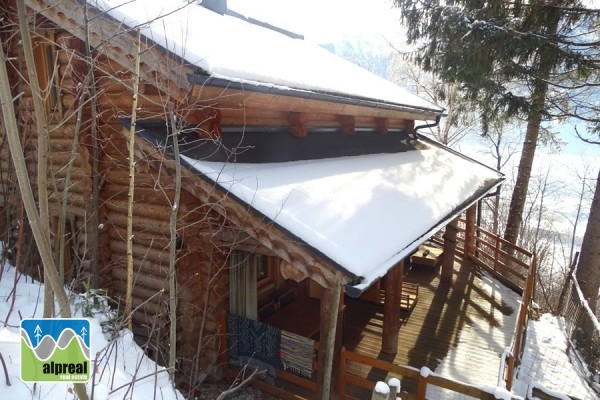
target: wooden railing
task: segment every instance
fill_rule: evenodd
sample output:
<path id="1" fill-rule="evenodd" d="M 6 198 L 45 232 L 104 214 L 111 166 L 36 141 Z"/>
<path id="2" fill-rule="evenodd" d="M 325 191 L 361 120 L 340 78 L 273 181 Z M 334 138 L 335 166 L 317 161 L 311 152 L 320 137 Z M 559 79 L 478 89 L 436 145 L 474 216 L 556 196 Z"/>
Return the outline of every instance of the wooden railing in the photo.
<path id="1" fill-rule="evenodd" d="M 480 268 L 484 269 L 516 292 L 522 295 L 527 285 L 527 280 L 534 262 L 534 254 L 510 242 L 487 230 L 475 225 L 469 226 L 465 219 L 460 219 L 458 224 L 457 247 L 457 252 L 467 258 Z"/>
<path id="2" fill-rule="evenodd" d="M 276 372 L 276 379 L 285 382 L 290 383 L 302 389 L 303 393 L 296 393 L 268 383 L 259 379 L 253 379 L 250 384 L 255 387 L 267 393 L 285 400 L 295 400 L 309 398 L 315 398 L 318 392 L 318 386 L 317 382 L 318 372 L 318 364 L 316 361 L 318 358 L 318 353 L 320 346 L 319 342 L 314 341 L 315 359 L 313 366 L 313 371 L 311 379 L 286 371 L 280 368 Z M 241 376 L 241 369 L 229 365 L 227 322 L 226 314 L 224 312 L 220 319 L 220 332 L 221 336 L 220 351 L 220 364 L 223 368 L 223 373 L 226 377 L 240 381 L 243 380 Z"/>
<path id="3" fill-rule="evenodd" d="M 432 386 L 479 399 L 493 400 L 498 399 L 505 399 L 506 397 L 496 397 L 494 393 L 500 393 L 507 394 L 501 389 L 493 388 L 485 389 L 462 382 L 442 377 L 431 372 L 426 367 L 420 370 L 412 367 L 396 365 L 385 361 L 349 351 L 343 350 L 341 354 L 340 377 L 340 399 L 348 399 L 369 398 L 362 395 L 353 395 L 352 392 L 357 393 L 352 387 L 360 389 L 370 394 L 375 386 L 376 382 L 348 372 L 348 365 L 353 363 L 384 371 L 389 378 L 393 377 L 412 380 L 416 383 L 416 393 L 402 393 L 403 399 L 416 400 L 422 400 L 426 399 L 427 387 Z M 512 399 L 521 399 L 517 395 Z"/>
<path id="4" fill-rule="evenodd" d="M 471 223 L 466 219 L 459 219 L 457 239 L 458 243 L 457 250 L 461 255 L 489 273 L 522 296 L 510 350 L 506 353 L 499 379 L 504 379 L 507 390 L 511 389 L 514 372 L 520 362 L 527 331 L 527 326 L 530 314 L 530 308 L 534 294 L 537 263 L 535 254 L 526 250 L 503 239 L 491 232 Z"/>
<path id="5" fill-rule="evenodd" d="M 515 369 L 519 366 L 522 357 L 527 331 L 527 327 L 530 315 L 530 309 L 533 299 L 536 275 L 536 257 L 533 255 L 532 263 L 527 276 L 526 283 L 519 309 L 519 312 L 510 351 L 507 355 L 505 375 L 506 388 L 510 390 L 512 386 Z"/>

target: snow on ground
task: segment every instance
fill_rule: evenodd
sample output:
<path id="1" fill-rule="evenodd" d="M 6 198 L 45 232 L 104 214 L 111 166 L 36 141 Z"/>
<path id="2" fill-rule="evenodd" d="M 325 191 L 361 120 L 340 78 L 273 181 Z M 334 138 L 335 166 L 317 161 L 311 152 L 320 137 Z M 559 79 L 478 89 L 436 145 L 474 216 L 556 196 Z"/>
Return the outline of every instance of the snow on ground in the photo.
<path id="1" fill-rule="evenodd" d="M 531 382 L 537 382 L 552 391 L 569 395 L 584 400 L 593 400 L 598 398 L 597 394 L 591 389 L 583 378 L 586 374 L 585 369 L 578 362 L 573 350 L 569 348 L 569 343 L 566 336 L 564 319 L 560 317 L 555 317 L 549 314 L 543 314 L 539 321 L 530 322 L 527 336 L 526 345 L 521 366 L 518 372 L 513 391 L 520 394 L 525 394 Z"/>
<path id="2" fill-rule="evenodd" d="M 544 313 L 538 321 L 530 319 L 522 363 L 511 390 L 514 394 L 525 398 L 532 384 L 544 389 L 546 393 L 570 395 L 582 400 L 592 400 L 598 398 L 597 394 L 589 387 L 584 378 L 586 372 L 576 360 L 569 346 L 565 331 L 563 318 Z M 512 338 L 519 306 L 519 296 L 493 279 L 483 275 L 482 279 L 483 285 L 481 289 L 494 298 L 511 307 L 515 312 L 508 317 L 491 306 L 488 312 L 493 312 L 495 317 L 501 320 L 500 325 L 492 328 L 486 321 L 474 319 L 469 327 L 462 332 L 457 344 L 440 363 L 434 372 L 438 375 L 469 383 L 482 388 L 488 388 L 488 392 L 494 393 L 496 388 L 492 387 L 499 374 L 502 352 L 511 346 L 506 340 Z M 464 396 L 435 387 L 429 386 L 427 393 L 429 399 L 463 399 Z M 498 363 L 491 365 L 482 365 L 477 362 L 478 356 L 491 351 L 498 355 Z M 469 370 L 459 369 L 455 365 L 470 365 Z M 465 357 L 470 357 L 472 362 L 465 361 Z M 499 381 L 498 386 L 503 387 L 504 383 Z"/>
<path id="3" fill-rule="evenodd" d="M 95 375 L 94 400 L 122 399 L 143 400 L 157 399 L 166 400 L 184 400 L 183 396 L 172 388 L 165 368 L 158 366 L 144 354 L 142 349 L 135 344 L 130 331 L 122 330 L 116 333 L 116 340 L 111 340 L 111 333 L 104 333 L 101 325 L 108 320 L 106 313 L 95 313 L 94 317 L 90 318 L 91 330 L 91 353 L 98 361 Z M 25 318 L 41 318 L 43 309 L 43 299 L 44 285 L 23 275 L 19 275 L 12 311 L 7 319 L 13 300 L 13 285 L 15 277 L 15 268 L 4 264 L 4 270 L 0 280 L 0 352 L 6 364 L 10 382 L 9 387 L 0 364 L 0 399 L 64 399 L 69 400 L 75 398 L 71 383 L 25 383 L 20 380 L 20 319 Z M 76 294 L 71 297 L 73 317 L 84 317 L 83 311 L 92 309 L 92 300 Z M 92 379 L 86 384 L 88 395 L 92 392 Z M 147 377 L 136 381 L 132 388 L 128 383 L 136 378 Z M 101 303 L 97 310 L 103 308 Z"/>
<path id="4" fill-rule="evenodd" d="M 481 277 L 479 289 L 486 296 L 494 300 L 483 310 L 488 318 L 477 318 L 475 312 L 467 325 L 462 329 L 456 345 L 448 353 L 435 369 L 435 374 L 481 387 L 489 387 L 496 386 L 501 362 L 501 356 L 504 352 L 510 346 L 519 308 L 519 296 L 484 273 Z M 455 398 L 453 394 L 439 388 L 430 386 L 427 393 L 429 399 L 446 399 Z M 510 315 L 506 315 L 500 308 L 494 305 L 502 305 L 503 310 L 510 308 L 514 310 Z M 496 323 L 493 327 L 489 321 L 491 317 Z M 496 357 L 497 362 L 489 363 Z"/>

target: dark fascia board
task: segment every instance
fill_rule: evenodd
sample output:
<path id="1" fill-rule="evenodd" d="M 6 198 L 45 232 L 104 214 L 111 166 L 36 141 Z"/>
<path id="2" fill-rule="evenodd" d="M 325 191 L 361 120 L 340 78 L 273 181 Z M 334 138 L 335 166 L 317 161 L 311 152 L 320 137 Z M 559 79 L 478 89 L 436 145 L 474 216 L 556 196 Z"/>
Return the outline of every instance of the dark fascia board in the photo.
<path id="1" fill-rule="evenodd" d="M 423 107 L 414 107 L 386 102 L 380 101 L 373 99 L 349 96 L 345 96 L 331 93 L 311 91 L 294 88 L 282 87 L 270 84 L 261 85 L 251 81 L 234 81 L 222 78 L 219 78 L 208 75 L 203 71 L 199 71 L 194 74 L 188 74 L 188 79 L 190 83 L 202 86 L 206 86 L 245 91 L 293 97 L 311 100 L 317 100 L 326 102 L 359 106 L 370 108 L 415 113 L 423 115 L 424 119 L 434 119 L 443 112 L 438 109 L 431 109 Z"/>

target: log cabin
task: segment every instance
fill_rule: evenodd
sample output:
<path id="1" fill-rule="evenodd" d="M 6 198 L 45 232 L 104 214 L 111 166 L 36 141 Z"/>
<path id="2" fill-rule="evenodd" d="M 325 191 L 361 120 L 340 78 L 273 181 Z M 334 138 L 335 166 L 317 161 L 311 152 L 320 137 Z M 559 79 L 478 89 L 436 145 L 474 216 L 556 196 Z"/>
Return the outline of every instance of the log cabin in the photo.
<path id="1" fill-rule="evenodd" d="M 249 365 L 262 370 L 261 386 L 283 396 L 277 382 L 282 379 L 325 397 L 336 397 L 339 385 L 337 371 L 345 334 L 346 298 L 381 305 L 383 312 L 381 352 L 394 355 L 398 347 L 399 315 L 418 302 L 418 286 L 404 281 L 411 257 L 425 241 L 447 226 L 439 276 L 451 282 L 458 217 L 466 211 L 465 249 L 472 245 L 476 203 L 503 182 L 502 174 L 421 135 L 418 131 L 439 121 L 444 109 L 302 40 L 298 35 L 235 13 L 222 1 L 184 2 L 96 0 L 84 6 L 78 0 L 26 0 L 39 81 L 43 90 L 49 139 L 48 186 L 52 232 L 57 232 L 63 193 L 67 201 L 65 280 L 87 280 L 122 302 L 126 289 L 129 144 L 133 140 L 135 170 L 132 251 L 135 272 L 132 317 L 136 339 L 159 361 L 166 362 L 169 317 L 168 278 L 172 209 L 177 211 L 177 381 L 194 383 Z M 13 0 L 2 11 L 8 24 L 2 33 L 31 178 L 36 177 L 37 137 L 30 90 Z M 6 225 L 19 226 L 15 186 L 6 145 L 2 149 L 2 185 Z M 177 170 L 181 184 L 179 204 L 175 204 Z"/>

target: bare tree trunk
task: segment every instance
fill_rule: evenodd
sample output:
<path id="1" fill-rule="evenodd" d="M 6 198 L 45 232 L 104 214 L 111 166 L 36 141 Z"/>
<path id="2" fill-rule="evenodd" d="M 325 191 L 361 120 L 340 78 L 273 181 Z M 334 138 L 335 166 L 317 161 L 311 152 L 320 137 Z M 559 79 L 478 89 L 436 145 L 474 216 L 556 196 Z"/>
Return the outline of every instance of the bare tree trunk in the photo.
<path id="1" fill-rule="evenodd" d="M 519 165 L 517 177 L 511 198 L 504 239 L 516 245 L 522 221 L 522 216 L 527 196 L 532 167 L 538 140 L 542 115 L 541 111 L 545 102 L 545 98 L 547 87 L 547 83 L 540 83 L 537 87 L 534 93 L 534 110 L 530 116 L 528 122 Z"/>
<path id="2" fill-rule="evenodd" d="M 169 111 L 175 163 L 175 187 L 174 200 L 171 208 L 170 223 L 170 235 L 169 276 L 169 299 L 170 321 L 170 330 L 169 339 L 170 343 L 169 352 L 169 374 L 172 383 L 175 383 L 177 324 L 177 304 L 176 281 L 176 266 L 177 244 L 177 217 L 180 200 L 181 182 L 181 167 L 179 153 L 178 136 L 179 132 L 172 107 L 173 106 L 169 105 Z"/>
<path id="3" fill-rule="evenodd" d="M 582 184 L 581 186 L 581 190 L 579 194 L 579 199 L 575 219 L 573 223 L 573 228 L 571 237 L 569 257 L 570 263 L 573 259 L 573 257 L 575 250 L 575 244 L 577 232 L 581 211 L 582 205 L 586 190 L 586 184 L 585 173 L 584 177 L 581 177 Z"/>
<path id="4" fill-rule="evenodd" d="M 531 98 L 532 102 L 528 117 L 526 132 L 519 164 L 517 177 L 511 198 L 504 239 L 516 245 L 518 238 L 522 222 L 522 215 L 526 200 L 530 177 L 539 135 L 541 122 L 546 103 L 546 96 L 548 88 L 547 80 L 551 72 L 551 55 L 543 49 L 540 50 L 539 71 L 536 79 L 533 84 L 534 86 Z M 554 20 L 549 22 L 548 34 L 552 34 L 556 33 L 560 16 L 553 16 Z"/>
<path id="5" fill-rule="evenodd" d="M 92 248 L 91 265 L 93 277 L 92 288 L 99 289 L 99 227 L 100 221 L 99 217 L 100 207 L 100 199 L 99 149 L 97 109 L 97 100 L 96 83 L 94 75 L 94 62 L 90 48 L 88 8 L 87 0 L 84 5 L 85 23 L 85 40 L 86 52 L 85 57 L 88 70 L 89 88 L 90 93 L 91 123 L 92 157 L 92 236 Z"/>
<path id="6" fill-rule="evenodd" d="M 127 235 L 126 239 L 127 243 L 127 281 L 125 305 L 125 316 L 127 320 L 127 325 L 130 330 L 132 329 L 131 315 L 132 309 L 133 270 L 133 254 L 132 245 L 134 189 L 135 181 L 135 170 L 134 153 L 136 122 L 139 87 L 140 61 L 140 30 L 138 29 L 137 45 L 135 59 L 135 73 L 133 79 L 133 100 L 129 139 L 129 181 L 128 200 L 127 223 Z"/>
<path id="7" fill-rule="evenodd" d="M 86 88 L 89 82 L 87 76 L 79 96 L 79 103 L 77 111 L 75 130 L 65 178 L 61 202 L 61 208 L 59 214 L 58 241 L 59 265 L 61 277 L 64 283 L 64 272 L 65 268 L 64 264 L 65 260 L 65 237 L 69 188 L 70 188 L 73 169 L 73 164 L 78 153 L 79 142 L 79 138 L 82 122 L 83 109 L 87 92 Z"/>
<path id="8" fill-rule="evenodd" d="M 38 201 L 40 218 L 42 225 L 43 234 L 49 238 L 49 230 L 48 226 L 49 222 L 48 201 L 46 184 L 47 180 L 47 166 L 48 144 L 47 139 L 48 131 L 46 113 L 34 59 L 32 43 L 29 31 L 29 26 L 26 13 L 26 8 L 23 0 L 18 0 L 17 2 L 19 25 L 22 39 L 22 43 L 32 95 L 33 102 L 36 121 L 36 129 L 38 141 L 37 179 Z M 47 285 L 44 292 L 44 309 L 43 316 L 46 318 L 53 316 L 53 295 L 51 287 Z M 44 269 L 44 280 L 47 281 L 47 275 Z"/>
<path id="9" fill-rule="evenodd" d="M 592 203 L 585 233 L 583 239 L 579 262 L 576 272 L 576 276 L 584 296 L 588 301 L 590 307 L 595 314 L 597 309 L 598 294 L 600 287 L 600 184 L 600 171 L 599 171 Z"/>
<path id="10" fill-rule="evenodd" d="M 70 305 L 53 259 L 48 233 L 48 229 L 43 229 L 43 224 L 36 208 L 36 204 L 28 174 L 22 146 L 19 139 L 15 112 L 12 100 L 6 63 L 7 62 L 4 52 L 0 50 L 0 98 L 4 124 L 12 158 L 27 215 L 32 231 L 48 280 L 45 284 L 50 284 L 56 295 L 60 309 L 60 315 L 64 318 L 71 318 Z M 78 397 L 83 400 L 88 399 L 84 383 L 75 383 L 74 388 Z M 0 37 L 0 49 L 4 46 Z"/>

